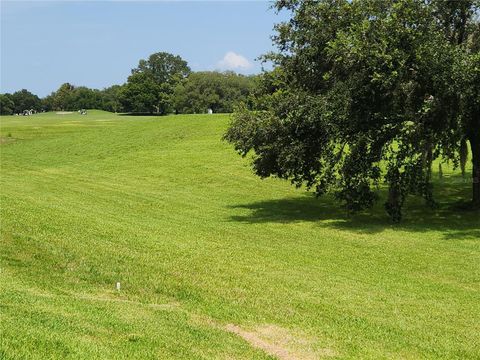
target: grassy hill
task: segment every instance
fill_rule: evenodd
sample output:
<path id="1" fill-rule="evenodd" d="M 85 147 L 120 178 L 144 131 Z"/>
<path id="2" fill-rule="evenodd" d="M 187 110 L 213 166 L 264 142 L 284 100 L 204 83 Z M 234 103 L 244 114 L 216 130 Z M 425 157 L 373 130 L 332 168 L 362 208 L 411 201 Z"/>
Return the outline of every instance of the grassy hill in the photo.
<path id="1" fill-rule="evenodd" d="M 436 184 L 437 197 L 442 203 L 437 211 L 426 210 L 419 199 L 410 199 L 406 220 L 398 226 L 391 225 L 380 204 L 373 210 L 349 218 L 332 198 L 317 199 L 277 179 L 260 180 L 251 173 L 247 159 L 240 158 L 221 138 L 229 121 L 226 115 L 196 115 L 157 117 L 129 117 L 91 110 L 87 116 L 48 113 L 27 117 L 1 117 L 1 144 L 0 359 L 86 358 L 203 359 L 334 358 L 446 358 L 476 359 L 480 358 L 480 214 L 453 210 L 451 203 L 469 196 L 470 184 L 446 169 L 444 178 Z"/>

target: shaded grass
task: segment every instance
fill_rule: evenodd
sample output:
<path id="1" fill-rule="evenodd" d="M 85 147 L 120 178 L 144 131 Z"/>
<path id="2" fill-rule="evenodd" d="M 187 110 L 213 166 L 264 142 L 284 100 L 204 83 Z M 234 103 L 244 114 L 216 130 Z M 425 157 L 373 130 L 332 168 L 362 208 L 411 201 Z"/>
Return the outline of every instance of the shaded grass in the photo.
<path id="1" fill-rule="evenodd" d="M 230 324 L 250 329 L 270 324 L 312 338 L 319 349 L 329 348 L 338 358 L 478 358 L 480 354 L 480 254 L 479 213 L 457 211 L 454 204 L 469 193 L 469 184 L 458 180 L 448 168 L 436 187 L 439 209 L 427 210 L 417 198 L 409 201 L 405 222 L 394 227 L 385 215 L 381 203 L 370 211 L 350 217 L 330 198 L 317 199 L 276 179 L 260 180 L 252 175 L 247 162 L 220 140 L 229 119 L 223 115 L 204 115 L 157 117 L 131 117 L 91 111 L 87 116 L 43 114 L 27 118 L 2 117 L 1 136 L 10 133 L 16 141 L 1 145 L 1 247 L 0 344 L 4 358 L 268 358 L 266 354 L 221 327 Z M 114 290 L 117 280 L 123 285 L 119 294 Z"/>
<path id="2" fill-rule="evenodd" d="M 452 202 L 452 198 L 467 199 L 469 194 L 464 187 L 460 189 L 454 184 L 438 184 L 444 192 L 436 199 L 441 201 L 434 210 L 424 205 L 420 199 L 410 198 L 410 204 L 405 207 L 405 217 L 401 223 L 393 224 L 388 221 L 382 207 L 382 200 L 373 208 L 356 214 L 350 214 L 340 207 L 332 197 L 324 196 L 320 200 L 310 194 L 305 194 L 290 198 L 263 201 L 246 204 L 231 205 L 231 207 L 251 210 L 248 215 L 232 216 L 231 220 L 249 223 L 259 223 L 278 222 L 282 223 L 299 222 L 314 222 L 320 226 L 352 231 L 360 233 L 377 233 L 389 229 L 402 231 L 419 232 L 442 231 L 444 238 L 449 239 L 475 238 L 480 240 L 480 229 L 478 223 L 480 216 L 479 210 L 471 210 L 463 206 L 462 202 Z M 380 191 L 380 199 L 386 199 L 386 190 Z"/>

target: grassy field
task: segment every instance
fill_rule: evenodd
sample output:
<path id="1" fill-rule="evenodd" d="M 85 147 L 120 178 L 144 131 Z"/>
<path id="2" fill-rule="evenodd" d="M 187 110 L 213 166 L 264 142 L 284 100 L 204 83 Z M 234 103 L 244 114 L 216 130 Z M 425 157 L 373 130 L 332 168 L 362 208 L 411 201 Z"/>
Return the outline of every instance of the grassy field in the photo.
<path id="1" fill-rule="evenodd" d="M 332 198 L 318 199 L 277 179 L 261 180 L 252 175 L 247 159 L 242 159 L 221 138 L 229 121 L 226 115 L 197 115 L 158 117 L 131 117 L 92 111 L 86 116 L 41 114 L 30 117 L 1 117 L 1 139 L 0 359 L 81 359 L 85 358 L 192 359 L 248 359 L 385 358 L 418 359 L 423 358 L 480 359 L 480 214 L 455 210 L 454 203 L 469 196 L 470 184 L 446 170 L 444 180 L 437 180 L 435 189 L 442 206 L 436 211 L 427 210 L 419 199 L 409 200 L 407 217 L 401 225 L 391 225 L 381 205 L 370 211 L 349 218 Z M 122 283 L 120 291 L 115 290 L 116 282 Z"/>

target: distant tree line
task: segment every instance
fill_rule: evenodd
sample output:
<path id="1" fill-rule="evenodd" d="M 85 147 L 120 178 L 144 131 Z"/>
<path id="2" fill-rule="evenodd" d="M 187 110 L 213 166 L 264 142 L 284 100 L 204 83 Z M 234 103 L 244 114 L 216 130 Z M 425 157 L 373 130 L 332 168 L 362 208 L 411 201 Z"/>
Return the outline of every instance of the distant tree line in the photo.
<path id="1" fill-rule="evenodd" d="M 38 111 L 75 111 L 81 109 L 99 109 L 112 112 L 155 114 L 182 113 L 206 113 L 209 108 L 214 112 L 232 112 L 235 106 L 241 103 L 247 103 L 257 80 L 257 76 L 246 76 L 232 72 L 222 72 L 212 71 L 192 72 L 185 60 L 178 56 L 163 52 L 159 52 L 151 55 L 148 59 L 140 60 L 138 66 L 133 69 L 125 84 L 112 86 L 101 90 L 64 83 L 55 91 L 42 99 L 25 89 L 9 94 L 0 94 L 0 114 L 9 115 L 32 109 Z"/>
<path id="2" fill-rule="evenodd" d="M 20 113 L 26 110 L 32 109 L 38 111 L 42 110 L 42 100 L 38 96 L 33 94 L 25 89 L 23 89 L 12 94 L 0 94 L 0 113 L 3 115 L 10 115 L 16 113 Z"/>

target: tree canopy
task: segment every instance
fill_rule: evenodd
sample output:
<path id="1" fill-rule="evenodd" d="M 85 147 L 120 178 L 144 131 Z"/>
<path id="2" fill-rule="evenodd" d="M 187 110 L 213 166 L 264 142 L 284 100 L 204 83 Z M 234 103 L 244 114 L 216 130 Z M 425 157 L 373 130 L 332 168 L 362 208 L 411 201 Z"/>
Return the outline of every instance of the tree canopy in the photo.
<path id="1" fill-rule="evenodd" d="M 41 109 L 41 99 L 37 95 L 33 94 L 26 89 L 22 89 L 22 90 L 15 92 L 12 94 L 5 94 L 3 102 L 5 102 L 6 108 L 7 109 L 2 109 L 2 114 L 4 111 L 12 113 L 20 113 L 26 110 L 30 110 L 32 109 L 37 111 Z M 3 103 L 1 107 L 3 108 Z"/>
<path id="2" fill-rule="evenodd" d="M 235 106 L 248 101 L 248 97 L 253 90 L 255 80 L 253 76 L 245 76 L 237 74 L 233 72 L 196 72 L 189 75 L 183 82 L 179 83 L 175 89 L 175 107 L 178 113 L 204 113 L 210 108 L 216 113 L 227 113 L 232 112 Z"/>
<path id="3" fill-rule="evenodd" d="M 279 50 L 263 57 L 276 65 L 275 71 L 264 75 L 262 90 L 256 97 L 256 112 L 240 108 L 225 136 L 243 156 L 254 151 L 253 169 L 261 177 L 274 176 L 291 180 L 295 185 L 313 188 L 318 196 L 331 191 L 351 212 L 371 207 L 377 199 L 378 188 L 383 182 L 389 186 L 389 196 L 384 206 L 394 221 L 401 220 L 403 203 L 409 194 L 422 195 L 430 206 L 436 205 L 432 195 L 431 164 L 434 159 L 450 160 L 458 164 L 460 143 L 466 138 L 470 143 L 474 158 L 473 189 L 473 205 L 480 206 L 479 189 L 478 143 L 480 134 L 478 120 L 478 38 L 474 36 L 478 23 L 475 19 L 476 4 L 472 1 L 448 2 L 392 1 L 350 1 L 334 0 L 310 1 L 287 0 L 275 2 L 276 9 L 289 11 L 292 19 L 276 26 L 277 33 L 273 40 Z"/>
<path id="4" fill-rule="evenodd" d="M 43 99 L 43 108 L 46 110 L 64 110 L 75 111 L 81 109 L 85 109 L 102 108 L 104 95 L 104 91 L 88 88 L 84 86 L 75 86 L 69 83 L 64 83 L 59 88 L 59 89 Z"/>
<path id="5" fill-rule="evenodd" d="M 133 69 L 131 74 L 127 82 L 121 91 L 120 96 L 121 101 L 126 111 L 141 113 L 150 113 L 165 114 L 173 110 L 173 100 L 175 86 L 182 80 L 190 74 L 190 69 L 185 61 L 180 57 L 164 52 L 160 52 L 151 55 L 147 60 L 140 60 L 138 67 Z"/>
<path id="6" fill-rule="evenodd" d="M 12 99 L 12 95 L 10 94 L 0 94 L 0 114 L 3 115 L 11 115 L 13 114 L 15 109 L 15 105 Z"/>

